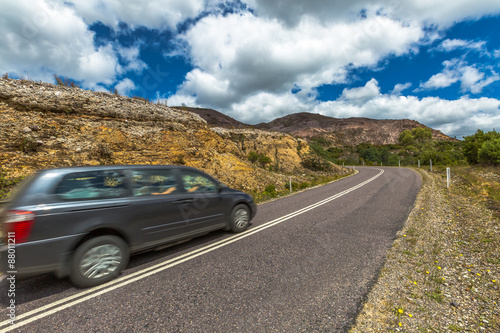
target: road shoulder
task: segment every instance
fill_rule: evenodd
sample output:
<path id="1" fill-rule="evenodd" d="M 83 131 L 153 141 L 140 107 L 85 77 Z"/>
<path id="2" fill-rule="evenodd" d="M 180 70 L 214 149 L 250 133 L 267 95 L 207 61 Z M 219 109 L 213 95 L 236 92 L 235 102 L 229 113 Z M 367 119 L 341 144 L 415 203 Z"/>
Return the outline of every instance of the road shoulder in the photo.
<path id="1" fill-rule="evenodd" d="M 377 281 L 372 288 L 350 332 L 420 332 L 464 331 L 491 332 L 500 330 L 499 284 L 500 272 L 498 262 L 500 255 L 499 221 L 486 207 L 456 191 L 446 189 L 446 179 L 440 174 L 418 170 L 424 180 L 414 207 L 388 253 L 385 264 L 381 270 Z"/>

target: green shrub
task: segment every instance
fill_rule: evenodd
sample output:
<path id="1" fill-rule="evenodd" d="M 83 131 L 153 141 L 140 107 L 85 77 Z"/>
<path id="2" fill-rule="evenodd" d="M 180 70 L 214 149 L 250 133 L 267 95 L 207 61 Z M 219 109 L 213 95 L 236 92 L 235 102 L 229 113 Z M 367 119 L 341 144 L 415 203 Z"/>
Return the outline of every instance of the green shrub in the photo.
<path id="1" fill-rule="evenodd" d="M 254 163 L 258 160 L 259 156 L 255 151 L 251 151 L 248 156 L 248 160 L 253 163 Z"/>
<path id="2" fill-rule="evenodd" d="M 304 167 L 314 171 L 331 171 L 332 168 L 330 163 L 318 155 L 313 153 L 309 153 L 302 158 L 302 164 Z"/>
<path id="3" fill-rule="evenodd" d="M 267 164 L 271 163 L 271 159 L 267 156 L 263 154 L 260 154 L 258 157 L 258 161 L 262 167 L 265 167 Z"/>
<path id="4" fill-rule="evenodd" d="M 266 192 L 270 194 L 274 194 L 276 193 L 276 189 L 274 185 L 271 184 L 271 185 L 266 186 L 265 191 Z"/>
<path id="5" fill-rule="evenodd" d="M 498 159 L 498 140 L 500 140 L 500 133 L 496 131 L 493 131 L 485 133 L 481 130 L 477 130 L 477 132 L 473 135 L 464 137 L 463 150 L 465 156 L 467 160 L 470 164 L 477 164 L 481 163 L 499 165 L 500 163 Z"/>
<path id="6" fill-rule="evenodd" d="M 497 139 L 485 141 L 482 145 L 478 152 L 478 158 L 479 162 L 485 164 L 500 165 L 500 138 Z"/>

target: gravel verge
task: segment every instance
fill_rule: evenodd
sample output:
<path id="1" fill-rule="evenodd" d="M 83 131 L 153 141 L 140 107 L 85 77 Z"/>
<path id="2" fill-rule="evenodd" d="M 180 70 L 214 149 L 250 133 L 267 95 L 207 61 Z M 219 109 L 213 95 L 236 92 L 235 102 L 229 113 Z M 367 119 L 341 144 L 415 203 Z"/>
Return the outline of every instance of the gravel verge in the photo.
<path id="1" fill-rule="evenodd" d="M 348 332 L 500 332 L 500 289 L 498 283 L 500 276 L 500 217 L 476 197 L 471 195 L 467 185 L 459 175 L 453 175 L 450 191 L 446 187 L 445 171 L 432 173 L 417 169 L 423 179 L 423 184 L 414 206 L 402 230 L 398 232 L 397 237 L 387 255 L 386 263 L 381 270 L 377 281 L 368 295 L 355 323 Z"/>

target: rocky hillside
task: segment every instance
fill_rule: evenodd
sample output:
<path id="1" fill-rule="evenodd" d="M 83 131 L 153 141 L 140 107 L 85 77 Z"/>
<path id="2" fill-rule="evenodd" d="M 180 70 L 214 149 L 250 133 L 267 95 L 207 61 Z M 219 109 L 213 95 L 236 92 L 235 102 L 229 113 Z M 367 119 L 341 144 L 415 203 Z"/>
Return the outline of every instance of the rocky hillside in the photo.
<path id="1" fill-rule="evenodd" d="M 296 136 L 307 138 L 318 136 L 322 136 L 339 145 L 355 146 L 361 143 L 370 143 L 375 145 L 392 144 L 398 143 L 399 135 L 405 130 L 410 130 L 420 127 L 427 128 L 425 126 L 416 121 L 407 119 L 395 120 L 382 120 L 363 118 L 349 118 L 341 119 L 324 116 L 319 114 L 305 113 L 295 113 L 274 120 L 268 123 L 262 123 L 255 126 L 258 128 L 283 132 Z M 450 141 L 456 140 L 445 135 L 441 132 L 433 129 L 433 139 Z"/>
<path id="2" fill-rule="evenodd" d="M 295 137 L 309 138 L 318 136 L 322 136 L 337 145 L 342 146 L 355 146 L 361 143 L 370 143 L 375 145 L 394 144 L 398 143 L 399 135 L 405 130 L 411 130 L 419 127 L 428 128 L 416 121 L 407 119 L 395 120 L 382 120 L 363 118 L 351 118 L 339 119 L 311 113 L 301 113 L 291 114 L 274 120 L 268 123 L 261 123 L 253 126 L 242 123 L 217 111 L 209 109 L 178 107 L 173 107 L 180 110 L 188 110 L 194 112 L 207 121 L 209 126 L 229 128 L 254 128 L 287 133 Z M 437 130 L 432 129 L 434 140 L 457 141 Z"/>
<path id="3" fill-rule="evenodd" d="M 38 169 L 78 165 L 123 164 L 182 164 L 200 168 L 229 185 L 247 191 L 261 191 L 269 184 L 275 185 L 278 190 L 284 187 L 286 179 L 293 174 L 296 182 L 308 181 L 315 173 L 302 167 L 302 157 L 309 149 L 303 141 L 286 134 L 259 130 L 237 130 L 210 128 L 206 121 L 196 114 L 185 110 L 173 109 L 141 100 L 110 94 L 23 80 L 2 79 L 0 81 L 0 179 L 12 179 L 30 174 Z M 251 150 L 269 156 L 270 162 L 266 165 L 253 164 L 247 159 Z"/>

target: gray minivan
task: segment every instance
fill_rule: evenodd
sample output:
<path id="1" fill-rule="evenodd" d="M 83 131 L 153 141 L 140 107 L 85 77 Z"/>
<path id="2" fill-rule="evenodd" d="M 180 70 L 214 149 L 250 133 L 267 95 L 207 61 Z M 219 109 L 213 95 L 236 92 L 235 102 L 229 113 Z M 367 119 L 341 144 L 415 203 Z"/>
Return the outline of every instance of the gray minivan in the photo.
<path id="1" fill-rule="evenodd" d="M 106 166 L 76 167 L 41 170 L 21 184 L 9 200 L 0 206 L 3 244 L 0 248 L 1 272 L 15 271 L 18 276 L 38 275 L 45 273 L 54 273 L 59 277 L 69 276 L 72 282 L 80 287 L 94 286 L 112 280 L 127 266 L 130 254 L 150 250 L 205 234 L 214 230 L 221 229 L 241 232 L 247 229 L 256 212 L 256 206 L 251 196 L 243 192 L 227 187 L 207 174 L 193 168 L 180 166 L 138 165 Z M 15 250 L 15 260 L 8 261 L 9 248 Z"/>

